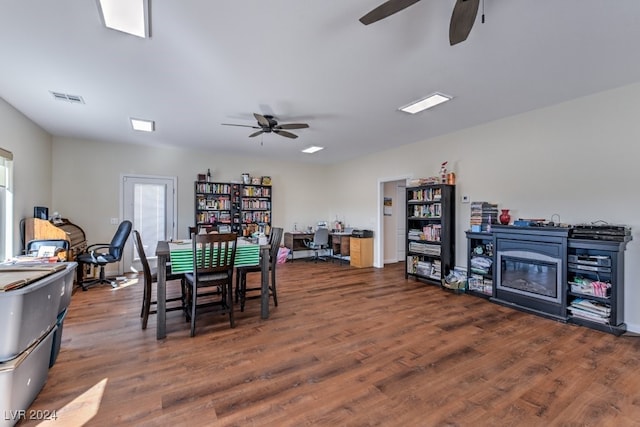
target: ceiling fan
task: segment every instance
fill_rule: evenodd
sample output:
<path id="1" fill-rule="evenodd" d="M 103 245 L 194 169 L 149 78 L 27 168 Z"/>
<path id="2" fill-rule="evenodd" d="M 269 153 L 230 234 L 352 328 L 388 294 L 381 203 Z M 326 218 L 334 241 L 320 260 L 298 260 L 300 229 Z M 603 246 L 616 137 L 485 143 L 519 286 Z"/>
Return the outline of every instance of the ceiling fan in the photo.
<path id="1" fill-rule="evenodd" d="M 223 123 L 221 125 L 245 127 L 248 127 L 259 130 L 249 135 L 249 137 L 254 137 L 264 133 L 270 133 L 272 132 L 282 136 L 295 139 L 298 136 L 286 130 L 309 128 L 309 125 L 305 123 L 296 123 L 278 124 L 273 115 L 262 115 L 254 112 L 253 114 L 257 121 L 258 126 L 254 125 L 247 125 Z"/>
<path id="2" fill-rule="evenodd" d="M 456 0 L 451 18 L 449 32 L 450 45 L 452 46 L 466 40 L 474 24 L 479 6 L 480 0 Z M 359 19 L 365 26 L 388 17 L 416 3 L 421 0 L 388 0 Z"/>

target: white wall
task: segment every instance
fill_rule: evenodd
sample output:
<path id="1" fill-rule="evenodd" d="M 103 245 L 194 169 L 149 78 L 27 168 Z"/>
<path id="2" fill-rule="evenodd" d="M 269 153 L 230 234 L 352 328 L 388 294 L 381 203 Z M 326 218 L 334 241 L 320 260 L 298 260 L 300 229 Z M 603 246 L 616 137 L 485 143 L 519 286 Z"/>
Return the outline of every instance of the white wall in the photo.
<path id="1" fill-rule="evenodd" d="M 341 189 L 335 196 L 349 216 L 369 222 L 377 210 L 377 182 L 385 177 L 405 175 L 416 177 L 437 175 L 441 162 L 449 161 L 448 166 L 457 174 L 456 265 L 466 266 L 466 241 L 464 231 L 469 228 L 469 205 L 459 203 L 464 193 L 472 200 L 493 202 L 511 210 L 512 218 L 549 218 L 557 213 L 563 222 L 575 224 L 600 220 L 632 226 L 633 239 L 627 247 L 625 279 L 625 318 L 630 330 L 640 331 L 640 291 L 637 278 L 640 274 L 640 196 L 634 187 L 640 180 L 640 119 L 640 83 L 490 123 L 415 144 L 363 157 L 357 160 L 333 166 L 329 174 L 334 181 L 333 186 Z M 358 195 L 353 201 L 348 201 L 351 194 Z"/>
<path id="2" fill-rule="evenodd" d="M 328 189 L 320 184 L 326 179 L 326 167 L 263 160 L 256 158 L 221 156 L 212 151 L 208 152 L 166 148 L 153 148 L 121 144 L 109 144 L 98 142 L 54 137 L 53 148 L 53 208 L 85 230 L 89 243 L 110 241 L 117 226 L 110 224 L 110 218 L 120 216 L 120 174 L 134 174 L 164 176 L 176 176 L 178 183 L 178 237 L 186 238 L 188 227 L 194 224 L 194 183 L 198 173 L 205 173 L 210 167 L 213 180 L 225 182 L 241 179 L 241 173 L 246 172 L 256 176 L 269 175 L 272 179 L 272 226 L 283 226 L 287 230 L 293 229 L 294 224 L 315 224 L 319 218 L 328 218 L 329 212 L 327 205 Z"/>
<path id="3" fill-rule="evenodd" d="M 51 179 L 51 165 L 52 147 L 51 136 L 10 105 L 0 98 L 0 147 L 12 152 L 14 159 L 14 226 L 13 241 L 14 253 L 18 254 L 21 249 L 21 240 L 19 223 L 22 218 L 33 217 L 33 206 L 50 206 L 52 186 Z"/>

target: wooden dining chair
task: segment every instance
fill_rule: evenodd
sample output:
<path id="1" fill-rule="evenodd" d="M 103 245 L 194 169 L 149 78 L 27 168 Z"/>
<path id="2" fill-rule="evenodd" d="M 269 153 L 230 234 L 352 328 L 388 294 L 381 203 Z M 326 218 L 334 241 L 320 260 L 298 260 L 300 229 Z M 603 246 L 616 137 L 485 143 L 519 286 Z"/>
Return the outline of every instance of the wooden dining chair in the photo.
<path id="1" fill-rule="evenodd" d="M 156 309 L 152 310 L 151 306 L 157 306 L 157 300 L 152 300 L 152 285 L 157 282 L 157 271 L 151 269 L 143 246 L 140 234 L 137 230 L 133 230 L 134 242 L 142 266 L 144 278 L 143 299 L 141 312 L 142 324 L 142 329 L 146 329 L 149 315 L 158 313 Z M 180 296 L 176 297 L 171 297 L 166 299 L 167 302 L 172 304 L 166 308 L 166 311 L 174 311 L 181 310 L 186 312 L 185 298 L 186 298 L 184 274 L 172 274 L 168 270 L 166 277 L 167 282 L 176 280 L 180 280 Z M 175 302 L 179 302 L 179 305 L 174 305 Z"/>
<path id="2" fill-rule="evenodd" d="M 197 310 L 210 306 L 219 306 L 222 313 L 228 313 L 231 328 L 235 327 L 233 308 L 233 274 L 237 243 L 237 234 L 232 233 L 228 234 L 196 234 L 192 236 L 193 264 L 193 272 L 184 274 L 187 292 L 187 299 L 190 309 L 191 336 L 195 336 L 195 325 Z"/>
<path id="3" fill-rule="evenodd" d="M 246 299 L 251 299 L 260 298 L 261 294 L 261 286 L 247 288 L 247 273 L 261 272 L 260 264 L 255 266 L 247 266 L 237 267 L 236 272 L 236 301 L 239 300 L 241 312 L 244 311 L 245 303 Z M 275 306 L 277 306 L 276 272 L 277 258 L 278 252 L 283 234 L 283 228 L 272 227 L 270 232 L 269 239 L 270 248 L 269 255 L 270 282 L 269 287 L 269 294 L 273 297 Z M 260 291 L 259 293 L 247 297 L 247 292 Z"/>

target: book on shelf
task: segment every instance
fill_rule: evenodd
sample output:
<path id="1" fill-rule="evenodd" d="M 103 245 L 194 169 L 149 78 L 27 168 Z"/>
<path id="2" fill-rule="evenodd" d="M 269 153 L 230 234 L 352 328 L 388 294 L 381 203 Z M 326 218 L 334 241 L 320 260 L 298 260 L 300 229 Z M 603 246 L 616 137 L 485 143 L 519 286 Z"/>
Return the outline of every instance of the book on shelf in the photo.
<path id="1" fill-rule="evenodd" d="M 473 231 L 490 231 L 490 224 L 498 224 L 498 205 L 486 202 L 471 202 L 470 209 L 470 224 Z"/>

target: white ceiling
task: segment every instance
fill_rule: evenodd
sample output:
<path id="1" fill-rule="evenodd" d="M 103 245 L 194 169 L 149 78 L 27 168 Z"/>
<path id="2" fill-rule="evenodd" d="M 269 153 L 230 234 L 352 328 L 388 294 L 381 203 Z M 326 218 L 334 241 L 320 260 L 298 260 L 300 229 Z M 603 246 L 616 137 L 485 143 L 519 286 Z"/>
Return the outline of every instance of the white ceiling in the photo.
<path id="1" fill-rule="evenodd" d="M 486 23 L 480 23 L 482 7 L 468 41 L 449 47 L 448 24 L 455 0 L 424 0 L 382 21 L 365 27 L 357 20 L 384 0 L 151 0 L 152 38 L 142 39 L 104 28 L 95 1 L 61 0 L 0 0 L 0 96 L 53 135 L 110 142 L 189 147 L 220 153 L 329 164 L 410 143 L 600 91 L 640 81 L 640 0 L 484 0 Z M 276 115 L 280 122 L 307 122 L 311 128 L 293 131 L 300 136 L 294 140 L 271 134 L 248 138 L 253 129 L 220 125 L 226 123 L 254 125 L 253 112 Z M 396 108 L 436 91 L 455 96 L 451 102 L 414 116 L 399 112 Z M 157 131 L 151 134 L 132 131 L 128 117 L 155 119 Z M 84 105 L 55 100 L 50 91 L 82 96 Z M 313 156 L 299 153 L 310 144 L 327 147 Z"/>

